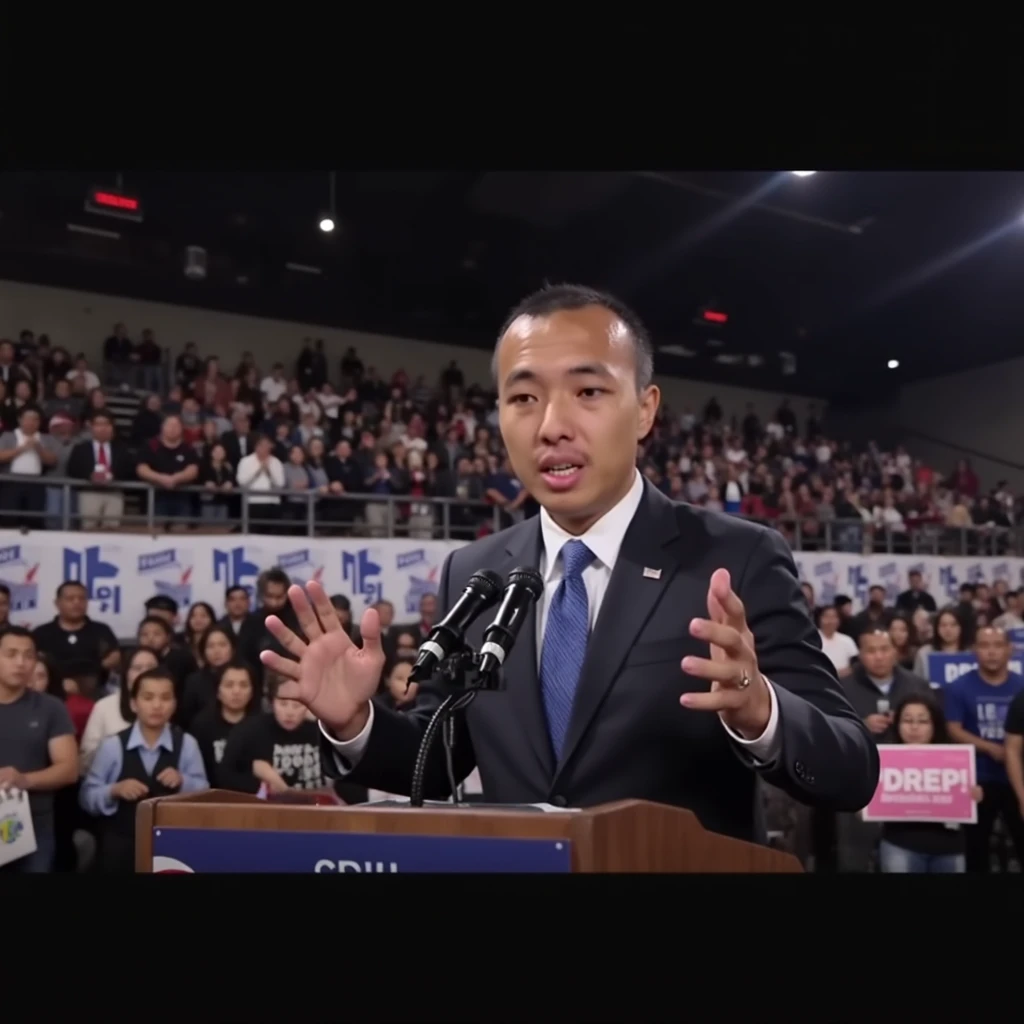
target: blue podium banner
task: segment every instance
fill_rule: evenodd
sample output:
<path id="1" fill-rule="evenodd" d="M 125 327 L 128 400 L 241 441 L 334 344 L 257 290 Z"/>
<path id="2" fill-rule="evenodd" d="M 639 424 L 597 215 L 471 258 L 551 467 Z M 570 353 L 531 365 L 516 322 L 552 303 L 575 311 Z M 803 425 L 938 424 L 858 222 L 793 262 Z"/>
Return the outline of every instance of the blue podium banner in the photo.
<path id="1" fill-rule="evenodd" d="M 564 840 L 455 837 L 327 832 L 274 832 L 250 830 L 159 828 L 153 830 L 153 872 L 158 873 L 565 873 L 571 871 L 571 844 Z"/>

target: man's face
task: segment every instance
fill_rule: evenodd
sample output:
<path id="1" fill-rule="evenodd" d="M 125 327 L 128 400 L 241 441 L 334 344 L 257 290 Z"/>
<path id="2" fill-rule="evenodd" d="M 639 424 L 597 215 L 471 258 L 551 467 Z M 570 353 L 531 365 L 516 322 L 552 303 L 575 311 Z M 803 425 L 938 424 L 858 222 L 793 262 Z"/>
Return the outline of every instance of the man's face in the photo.
<path id="1" fill-rule="evenodd" d="M 306 710 L 304 705 L 295 700 L 275 698 L 273 702 L 273 713 L 276 720 L 281 727 L 289 731 L 296 730 L 306 719 Z"/>
<path id="2" fill-rule="evenodd" d="M 170 639 L 169 632 L 156 622 L 145 622 L 140 627 L 138 633 L 138 645 L 160 655 L 166 648 Z"/>
<path id="3" fill-rule="evenodd" d="M 249 600 L 248 593 L 244 590 L 238 589 L 233 591 L 226 597 L 226 610 L 229 617 L 236 620 L 241 619 L 249 612 Z"/>
<path id="4" fill-rule="evenodd" d="M 862 636 L 860 640 L 860 654 L 861 660 L 868 674 L 877 679 L 886 679 L 892 676 L 896 659 L 896 652 L 888 633 L 878 632 Z"/>
<path id="5" fill-rule="evenodd" d="M 20 691 L 29 685 L 36 662 L 36 649 L 32 638 L 8 634 L 0 635 L 0 685 L 9 690 Z"/>
<path id="6" fill-rule="evenodd" d="M 1009 662 L 1011 650 L 1009 641 L 1006 634 L 1002 630 L 993 628 L 985 628 L 978 631 L 975 645 L 979 666 L 983 670 L 991 674 L 997 674 L 1006 670 Z"/>
<path id="7" fill-rule="evenodd" d="M 920 591 L 922 588 L 922 578 L 920 573 L 914 572 L 909 573 L 909 579 L 910 589 L 914 591 Z"/>
<path id="8" fill-rule="evenodd" d="M 147 610 L 147 615 L 164 620 L 173 632 L 177 624 L 177 617 L 176 613 L 164 608 L 154 607 Z"/>
<path id="9" fill-rule="evenodd" d="M 437 609 L 437 600 L 434 595 L 428 594 L 422 597 L 420 603 L 420 610 L 421 620 L 428 625 L 435 621 Z"/>
<path id="10" fill-rule="evenodd" d="M 884 588 L 878 587 L 872 587 L 869 591 L 869 603 L 872 608 L 879 609 L 884 606 L 885 596 L 885 592 Z"/>
<path id="11" fill-rule="evenodd" d="M 540 317 L 522 316 L 514 322 L 499 343 L 497 358 L 500 427 L 515 473 L 535 499 L 553 514 L 583 529 L 606 512 L 630 488 L 638 443 L 650 431 L 661 395 L 654 385 L 637 394 L 634 344 L 625 325 L 611 312 L 596 306 Z"/>
<path id="12" fill-rule="evenodd" d="M 287 589 L 282 583 L 276 582 L 268 582 L 264 587 L 262 603 L 265 608 L 272 612 L 277 612 L 284 608 L 287 601 Z"/>
<path id="13" fill-rule="evenodd" d="M 86 616 L 88 600 L 86 591 L 83 586 L 75 584 L 66 586 L 62 588 L 56 600 L 58 615 L 64 620 L 70 622 L 79 622 Z"/>

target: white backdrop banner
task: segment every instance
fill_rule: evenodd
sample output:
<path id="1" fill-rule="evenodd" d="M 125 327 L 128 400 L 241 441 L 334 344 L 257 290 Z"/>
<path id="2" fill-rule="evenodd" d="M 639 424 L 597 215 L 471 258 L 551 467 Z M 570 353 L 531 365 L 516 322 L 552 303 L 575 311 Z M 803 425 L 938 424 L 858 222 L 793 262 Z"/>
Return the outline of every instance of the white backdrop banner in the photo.
<path id="1" fill-rule="evenodd" d="M 924 585 L 935 599 L 939 607 L 956 601 L 959 587 L 964 583 L 991 583 L 1004 578 L 1014 588 L 1024 585 L 1024 558 L 1010 557 L 1003 558 L 918 556 L 904 555 L 859 555 L 836 553 L 796 553 L 794 556 L 801 579 L 813 585 L 816 605 L 831 603 L 838 594 L 850 596 L 857 611 L 864 607 L 869 586 L 880 585 L 886 588 L 886 602 L 892 605 L 900 592 L 908 588 L 908 573 L 916 569 L 923 574 Z"/>
<path id="2" fill-rule="evenodd" d="M 207 536 L 169 535 L 156 538 L 146 536 L 49 532 L 36 532 L 25 535 L 0 530 L 0 581 L 11 590 L 11 622 L 32 627 L 53 619 L 56 589 L 64 580 L 80 580 L 89 592 L 89 616 L 106 621 L 120 638 L 134 637 L 145 601 L 158 593 L 173 597 L 183 609 L 197 600 L 208 602 L 218 615 L 223 614 L 225 590 L 239 584 L 253 593 L 259 572 L 278 565 L 296 582 L 318 580 L 330 594 L 345 594 L 351 601 L 357 622 L 365 608 L 381 598 L 394 602 L 397 621 L 409 621 L 416 616 L 422 594 L 437 592 L 444 558 L 459 542 L 392 539 L 380 541 L 259 536 Z"/>
<path id="3" fill-rule="evenodd" d="M 278 565 L 295 581 L 319 580 L 330 594 L 344 593 L 352 602 L 357 621 L 363 609 L 381 598 L 394 602 L 398 622 L 415 617 L 421 595 L 437 591 L 444 557 L 462 542 L 399 539 L 373 540 L 320 539 L 265 536 L 148 536 L 50 532 L 18 533 L 0 530 L 0 581 L 11 590 L 11 621 L 33 627 L 53 618 L 55 590 L 63 580 L 80 580 L 89 591 L 89 614 L 108 623 L 120 638 L 134 637 L 144 601 L 157 594 L 169 594 L 184 608 L 196 601 L 207 601 L 221 615 L 227 586 L 242 585 L 253 591 L 259 572 Z M 795 557 L 800 576 L 814 587 L 817 604 L 831 602 L 837 594 L 849 594 L 858 610 L 864 605 L 869 585 L 885 585 L 889 603 L 907 586 L 908 571 L 918 568 L 939 605 L 955 600 L 961 583 L 1007 579 L 1014 588 L 1024 585 L 1024 558 L 954 558 L 816 553 L 798 553 Z"/>

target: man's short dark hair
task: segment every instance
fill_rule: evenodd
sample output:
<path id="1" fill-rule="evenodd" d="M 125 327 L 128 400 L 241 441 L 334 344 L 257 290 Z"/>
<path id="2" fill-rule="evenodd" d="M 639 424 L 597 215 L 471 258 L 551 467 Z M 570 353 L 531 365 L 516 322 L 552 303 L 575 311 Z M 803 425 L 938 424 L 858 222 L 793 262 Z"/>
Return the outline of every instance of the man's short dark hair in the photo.
<path id="1" fill-rule="evenodd" d="M 30 640 L 35 644 L 34 636 L 28 628 L 18 625 L 6 625 L 0 629 L 0 640 L 4 637 L 9 636 Z"/>
<path id="2" fill-rule="evenodd" d="M 82 582 L 75 580 L 66 580 L 57 587 L 56 596 L 58 599 L 63 595 L 64 591 L 70 588 L 78 588 L 84 591 L 88 592 L 87 587 Z"/>
<path id="3" fill-rule="evenodd" d="M 177 602 L 168 595 L 163 594 L 159 594 L 152 597 L 145 602 L 144 606 L 147 611 L 162 611 L 176 616 L 179 610 L 179 606 Z"/>
<path id="4" fill-rule="evenodd" d="M 547 285 L 523 299 L 507 316 L 499 332 L 492 363 L 492 375 L 497 381 L 497 347 L 513 322 L 522 316 L 541 317 L 549 316 L 557 312 L 578 310 L 591 306 L 598 306 L 611 312 L 627 327 L 634 342 L 636 368 L 635 373 L 638 390 L 642 390 L 651 384 L 653 376 L 653 347 L 647 330 L 638 314 L 620 300 L 609 294 L 585 286 L 572 284 Z"/>
<path id="5" fill-rule="evenodd" d="M 260 597 L 264 595 L 268 584 L 275 584 L 283 586 L 287 589 L 291 582 L 289 576 L 279 566 L 262 571 L 257 580 L 257 592 Z"/>

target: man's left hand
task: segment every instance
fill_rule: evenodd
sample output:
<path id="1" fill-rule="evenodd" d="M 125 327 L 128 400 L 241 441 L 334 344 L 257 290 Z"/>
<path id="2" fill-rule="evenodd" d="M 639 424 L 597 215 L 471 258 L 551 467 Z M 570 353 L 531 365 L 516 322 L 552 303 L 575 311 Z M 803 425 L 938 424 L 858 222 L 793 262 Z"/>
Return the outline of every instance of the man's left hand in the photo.
<path id="1" fill-rule="evenodd" d="M 711 658 L 685 657 L 681 666 L 688 675 L 712 681 L 709 693 L 687 692 L 680 699 L 681 705 L 693 710 L 718 712 L 727 726 L 746 740 L 755 740 L 761 737 L 768 725 L 771 713 L 771 698 L 768 687 L 758 668 L 753 635 L 747 625 L 742 602 L 732 589 L 729 571 L 720 568 L 712 574 L 707 597 L 708 619 L 694 619 L 690 625 L 691 635 L 709 643 Z"/>

